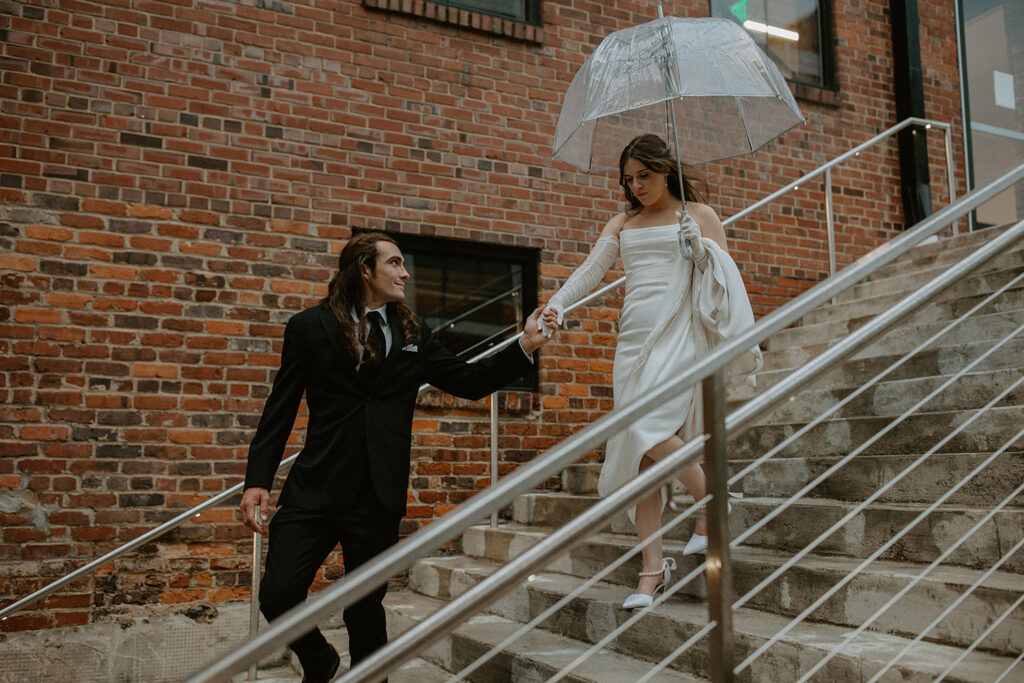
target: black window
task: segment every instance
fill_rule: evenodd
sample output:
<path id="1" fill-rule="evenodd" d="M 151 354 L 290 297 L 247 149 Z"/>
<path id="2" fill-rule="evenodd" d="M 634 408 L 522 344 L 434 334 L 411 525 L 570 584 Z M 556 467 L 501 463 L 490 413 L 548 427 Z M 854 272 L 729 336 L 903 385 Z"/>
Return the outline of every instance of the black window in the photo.
<path id="1" fill-rule="evenodd" d="M 540 0 L 434 0 L 439 4 L 450 6 L 521 22 L 536 24 L 540 24 Z"/>
<path id="2" fill-rule="evenodd" d="M 835 89 L 832 29 L 831 0 L 710 0 L 710 16 L 728 18 L 742 25 L 779 68 L 784 77 L 793 82 L 828 89 Z"/>
<path id="3" fill-rule="evenodd" d="M 441 344 L 468 360 L 522 330 L 525 320 L 537 305 L 537 252 L 530 249 L 400 234 L 395 235 L 411 277 L 406 289 L 406 303 L 428 324 Z M 536 367 L 532 374 L 514 383 L 509 388 L 537 390 Z"/>

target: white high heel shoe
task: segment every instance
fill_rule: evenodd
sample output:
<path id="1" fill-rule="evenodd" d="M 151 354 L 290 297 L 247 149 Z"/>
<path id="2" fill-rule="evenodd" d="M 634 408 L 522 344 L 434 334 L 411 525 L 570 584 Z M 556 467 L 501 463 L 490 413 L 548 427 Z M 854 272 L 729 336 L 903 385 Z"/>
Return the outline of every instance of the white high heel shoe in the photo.
<path id="1" fill-rule="evenodd" d="M 676 569 L 676 563 L 673 557 L 664 558 L 661 570 L 648 572 L 639 572 L 639 576 L 656 576 L 660 575 L 664 578 L 654 589 L 653 594 L 635 593 L 627 597 L 623 604 L 623 609 L 635 609 L 649 607 L 653 602 L 654 596 L 665 589 L 670 579 L 672 570 Z"/>
<path id="2" fill-rule="evenodd" d="M 701 535 L 694 533 L 688 541 L 683 551 L 683 555 L 700 554 L 706 551 L 708 544 L 708 540 L 707 535 Z M 731 513 L 731 503 L 727 503 L 727 511 Z"/>

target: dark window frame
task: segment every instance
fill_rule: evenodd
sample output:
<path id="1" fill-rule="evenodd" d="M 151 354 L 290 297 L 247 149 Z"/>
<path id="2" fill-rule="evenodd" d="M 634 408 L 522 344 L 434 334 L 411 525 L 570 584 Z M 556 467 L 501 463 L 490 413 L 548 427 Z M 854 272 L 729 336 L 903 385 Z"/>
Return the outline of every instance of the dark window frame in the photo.
<path id="1" fill-rule="evenodd" d="M 465 6 L 472 0 L 467 0 L 461 4 L 456 0 L 362 0 L 362 5 L 367 8 L 397 14 L 403 14 L 457 27 L 501 36 L 508 39 L 538 44 L 543 44 L 545 38 L 542 23 L 541 0 L 523 0 L 526 7 L 524 20 L 512 19 L 505 15 L 493 14 L 478 8 L 470 9 Z"/>
<path id="2" fill-rule="evenodd" d="M 813 100 L 829 104 L 839 104 L 830 95 L 838 92 L 838 83 L 836 69 L 834 15 L 834 0 L 817 0 L 818 6 L 818 18 L 817 27 L 819 35 L 819 56 L 821 60 L 822 80 L 820 84 L 792 78 L 786 77 L 787 82 L 791 85 L 797 97 Z M 713 16 L 712 0 L 708 0 L 708 10 L 709 16 Z M 725 16 L 731 20 L 736 21 L 735 17 Z M 773 0 L 765 0 L 767 4 Z"/>
<path id="3" fill-rule="evenodd" d="M 538 250 L 534 248 L 513 246 L 404 233 L 388 233 L 396 242 L 403 253 L 422 254 L 456 255 L 461 258 L 476 259 L 518 264 L 522 269 L 522 279 L 521 302 L 523 319 L 517 322 L 525 324 L 525 320 L 538 305 L 539 287 Z M 532 370 L 523 377 L 507 385 L 504 390 L 526 391 L 535 392 L 539 391 L 539 375 L 537 366 L 535 362 Z M 482 351 L 478 348 L 469 355 L 474 356 Z M 424 313 L 416 310 L 417 316 Z M 508 337 L 515 333 L 509 332 Z"/>
<path id="4" fill-rule="evenodd" d="M 522 16 L 514 16 L 508 13 L 503 13 L 495 9 L 488 10 L 485 5 L 492 4 L 505 4 L 498 0 L 433 0 L 438 4 L 454 7 L 472 12 L 476 12 L 513 21 L 518 21 L 535 25 L 540 25 L 540 6 L 541 0 L 520 0 L 524 6 Z M 508 0 L 515 3 L 515 0 Z"/>

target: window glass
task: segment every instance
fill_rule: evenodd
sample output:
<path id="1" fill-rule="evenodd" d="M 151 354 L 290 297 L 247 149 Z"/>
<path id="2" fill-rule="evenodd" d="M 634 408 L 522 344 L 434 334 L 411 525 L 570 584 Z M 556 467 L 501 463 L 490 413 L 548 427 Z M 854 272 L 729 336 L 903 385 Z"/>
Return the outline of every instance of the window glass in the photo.
<path id="1" fill-rule="evenodd" d="M 819 0 L 711 0 L 711 16 L 729 18 L 743 26 L 757 43 L 774 62 L 788 80 L 820 87 L 828 87 L 831 79 L 827 71 L 827 57 L 822 48 L 827 43 L 823 40 L 822 27 L 826 25 L 822 16 L 823 6 Z"/>
<path id="2" fill-rule="evenodd" d="M 441 343 L 461 357 L 469 359 L 522 330 L 526 318 L 537 305 L 536 254 L 534 250 L 407 235 L 394 235 L 404 255 L 406 267 L 411 277 L 406 289 L 406 302 L 427 324 Z M 516 382 L 513 387 L 536 389 L 536 373 L 532 377 Z"/>
<path id="3" fill-rule="evenodd" d="M 1019 0 L 964 0 L 962 4 L 963 57 L 965 62 L 962 72 L 967 99 L 968 131 L 968 161 L 971 171 L 971 187 L 979 187 L 1024 161 L 1024 60 L 1019 57 L 1024 54 L 1024 4 Z M 1024 183 L 1019 183 L 977 208 L 974 217 L 975 228 L 1012 223 L 1024 216 Z"/>

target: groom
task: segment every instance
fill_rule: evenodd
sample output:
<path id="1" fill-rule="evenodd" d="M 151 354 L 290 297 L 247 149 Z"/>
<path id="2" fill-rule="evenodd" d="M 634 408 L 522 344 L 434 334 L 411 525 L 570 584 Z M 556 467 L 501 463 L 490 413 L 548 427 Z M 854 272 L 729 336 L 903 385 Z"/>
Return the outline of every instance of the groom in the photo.
<path id="1" fill-rule="evenodd" d="M 425 382 L 461 397 L 479 400 L 530 370 L 533 352 L 547 341 L 538 328 L 539 308 L 529 317 L 520 341 L 476 364 L 468 364 L 440 345 L 404 302 L 407 273 L 399 246 L 383 232 L 366 232 L 353 237 L 343 249 L 327 296 L 315 307 L 294 315 L 286 324 L 280 366 L 249 450 L 241 512 L 245 525 L 263 534 L 272 483 L 304 394 L 309 414 L 305 443 L 283 486 L 278 510 L 269 525 L 269 546 L 260 598 L 262 613 L 271 621 L 304 600 L 318 568 L 339 542 L 347 573 L 398 542 L 399 523 L 406 507 L 413 414 L 419 387 Z M 388 641 L 382 600 L 387 589 L 385 576 L 379 589 L 343 611 L 353 666 Z M 316 628 L 289 644 L 301 661 L 305 682 L 331 681 L 339 666 L 340 656 Z"/>

